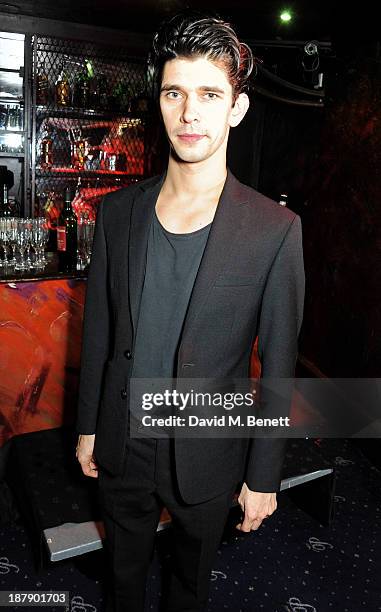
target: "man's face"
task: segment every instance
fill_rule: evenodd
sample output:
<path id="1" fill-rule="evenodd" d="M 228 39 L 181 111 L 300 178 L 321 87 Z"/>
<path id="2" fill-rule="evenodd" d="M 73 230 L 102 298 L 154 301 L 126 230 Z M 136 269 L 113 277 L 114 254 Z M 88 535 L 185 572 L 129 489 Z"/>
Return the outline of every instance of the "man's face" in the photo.
<path id="1" fill-rule="evenodd" d="M 225 153 L 230 127 L 238 125 L 247 110 L 248 100 L 246 94 L 240 94 L 234 106 L 232 87 L 223 68 L 205 58 L 194 59 L 174 59 L 166 62 L 163 71 L 160 95 L 160 107 L 168 139 L 174 152 L 181 161 L 192 163 L 205 161 L 218 152 Z"/>

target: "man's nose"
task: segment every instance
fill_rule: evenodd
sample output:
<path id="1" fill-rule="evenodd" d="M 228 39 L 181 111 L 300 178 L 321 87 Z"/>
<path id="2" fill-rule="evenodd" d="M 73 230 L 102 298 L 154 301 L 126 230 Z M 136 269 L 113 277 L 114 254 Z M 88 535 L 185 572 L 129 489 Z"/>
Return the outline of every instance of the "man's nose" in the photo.
<path id="1" fill-rule="evenodd" d="M 185 100 L 184 103 L 182 115 L 182 120 L 186 123 L 192 123 L 196 120 L 198 121 L 200 117 L 196 99 L 192 96 L 188 96 Z"/>

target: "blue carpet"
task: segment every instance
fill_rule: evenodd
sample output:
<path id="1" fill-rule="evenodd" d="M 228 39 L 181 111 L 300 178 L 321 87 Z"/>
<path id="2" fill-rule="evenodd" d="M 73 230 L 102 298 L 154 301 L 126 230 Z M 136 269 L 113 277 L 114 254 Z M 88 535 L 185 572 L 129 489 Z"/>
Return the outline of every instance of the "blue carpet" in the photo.
<path id="1" fill-rule="evenodd" d="M 337 478 L 335 496 L 335 515 L 331 527 L 325 527 L 301 510 L 282 492 L 278 498 L 278 509 L 258 530 L 248 535 L 242 535 L 232 530 L 226 532 L 213 568 L 208 612 L 221 612 L 225 610 L 233 612 L 362 612 L 375 612 L 381 609 L 381 530 L 380 519 L 381 497 L 381 474 L 350 440 L 316 440 L 323 456 L 337 466 Z M 66 590 L 70 592 L 70 612 L 104 612 L 104 591 L 103 577 L 105 562 L 103 550 L 54 564 L 39 570 L 35 567 L 32 546 L 20 515 L 15 520 L 0 526 L 0 590 Z M 147 612 L 157 612 L 160 593 L 162 567 L 167 558 L 170 530 L 158 534 L 157 547 L 147 586 Z M 63 607 L 39 608 L 18 607 L 20 611 L 41 609 L 63 612 Z"/>

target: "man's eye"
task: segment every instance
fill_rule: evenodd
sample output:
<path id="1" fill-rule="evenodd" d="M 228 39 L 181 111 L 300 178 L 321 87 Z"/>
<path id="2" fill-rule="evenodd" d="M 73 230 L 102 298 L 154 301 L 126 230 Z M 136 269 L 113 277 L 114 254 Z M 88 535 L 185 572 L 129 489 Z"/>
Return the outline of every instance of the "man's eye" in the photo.
<path id="1" fill-rule="evenodd" d="M 179 96 L 180 95 L 179 92 L 172 91 L 167 93 L 167 97 L 171 99 L 177 99 Z"/>
<path id="2" fill-rule="evenodd" d="M 208 92 L 205 94 L 208 100 L 209 98 L 210 100 L 215 99 L 218 97 L 216 93 L 212 92 Z"/>

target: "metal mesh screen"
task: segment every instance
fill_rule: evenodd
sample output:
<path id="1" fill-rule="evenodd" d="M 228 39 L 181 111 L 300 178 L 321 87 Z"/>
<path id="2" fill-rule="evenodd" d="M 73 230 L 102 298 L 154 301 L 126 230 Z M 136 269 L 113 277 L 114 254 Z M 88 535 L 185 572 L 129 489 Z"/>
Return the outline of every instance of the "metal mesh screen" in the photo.
<path id="1" fill-rule="evenodd" d="M 63 192 L 69 185 L 75 193 L 74 210 L 94 219 L 97 205 L 104 194 L 151 175 L 150 164 L 152 137 L 146 132 L 151 129 L 153 113 L 145 59 L 128 57 L 126 50 L 82 41 L 37 36 L 32 39 L 33 52 L 32 155 L 32 184 L 34 188 L 34 214 L 46 214 L 51 217 L 53 226 L 62 205 Z"/>

